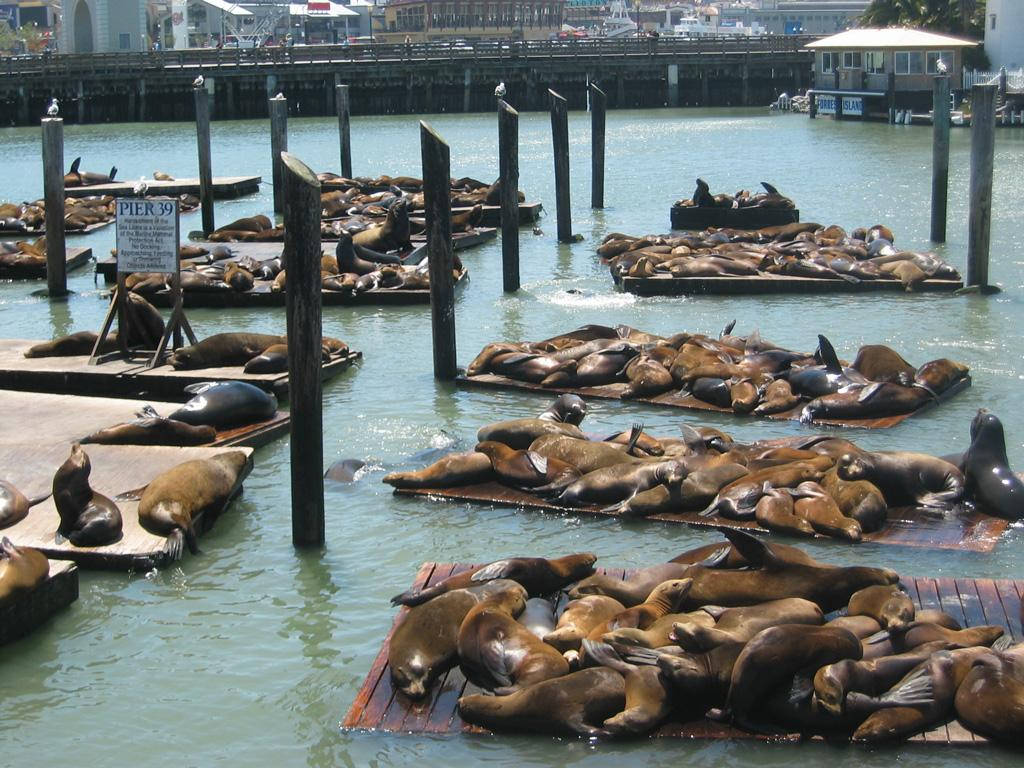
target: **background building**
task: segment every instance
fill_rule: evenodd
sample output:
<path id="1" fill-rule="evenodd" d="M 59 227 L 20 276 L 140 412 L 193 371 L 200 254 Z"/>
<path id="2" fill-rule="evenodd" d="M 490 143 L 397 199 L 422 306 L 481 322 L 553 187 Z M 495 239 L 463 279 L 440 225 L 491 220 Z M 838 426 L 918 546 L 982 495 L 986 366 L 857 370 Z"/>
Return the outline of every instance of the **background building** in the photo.
<path id="1" fill-rule="evenodd" d="M 762 0 L 758 2 L 729 5 L 722 4 L 720 11 L 723 22 L 737 22 L 744 26 L 751 27 L 758 25 L 768 34 L 832 34 L 855 26 L 859 18 L 870 4 L 870 0 Z"/>
<path id="2" fill-rule="evenodd" d="M 374 37 L 384 42 L 424 42 L 441 40 L 508 39 L 546 39 L 560 31 L 563 23 L 566 0 L 391 0 L 383 9 L 383 14 L 375 18 Z"/>
<path id="3" fill-rule="evenodd" d="M 1024 67 L 1024 0 L 987 0 L 985 22 L 984 47 L 993 69 L 998 70 L 1001 66 L 1013 71 Z"/>

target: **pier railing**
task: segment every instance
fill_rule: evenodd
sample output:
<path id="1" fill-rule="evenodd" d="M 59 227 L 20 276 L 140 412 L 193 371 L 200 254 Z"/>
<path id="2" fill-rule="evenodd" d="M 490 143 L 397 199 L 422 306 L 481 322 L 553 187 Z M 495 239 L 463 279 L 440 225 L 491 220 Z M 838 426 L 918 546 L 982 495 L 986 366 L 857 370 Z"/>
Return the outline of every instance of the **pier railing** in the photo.
<path id="1" fill-rule="evenodd" d="M 584 39 L 561 41 L 496 41 L 380 44 L 303 45 L 291 47 L 233 48 L 205 48 L 176 50 L 0 57 L 0 71 L 10 76 L 36 75 L 70 77 L 85 77 L 160 71 L 233 69 L 310 64 L 320 65 L 350 62 L 379 62 L 484 61 L 547 58 L 551 59 L 618 56 L 625 57 L 718 54 L 773 54 L 798 53 L 817 36 L 769 36 L 747 37 L 723 36 L 711 38 L 656 38 Z"/>

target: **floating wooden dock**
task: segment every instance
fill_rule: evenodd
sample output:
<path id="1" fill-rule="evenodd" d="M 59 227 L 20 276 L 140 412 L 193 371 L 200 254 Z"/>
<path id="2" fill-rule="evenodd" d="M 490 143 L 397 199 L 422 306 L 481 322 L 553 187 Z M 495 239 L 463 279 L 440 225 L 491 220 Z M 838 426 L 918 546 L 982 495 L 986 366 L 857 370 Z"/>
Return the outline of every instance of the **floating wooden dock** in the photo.
<path id="1" fill-rule="evenodd" d="M 0 237 L 5 238 L 15 238 L 23 239 L 26 237 L 38 237 L 45 236 L 46 231 L 45 226 L 39 229 L 22 230 L 4 229 L 0 228 Z M 112 217 L 108 220 L 89 225 L 81 229 L 65 229 L 65 235 L 68 236 L 87 234 L 101 229 L 114 223 L 116 220 Z"/>
<path id="2" fill-rule="evenodd" d="M 9 416 L 10 428 L 20 423 L 27 432 L 12 428 L 0 432 L 0 445 L 9 442 L 23 442 L 26 434 L 31 434 L 33 440 L 49 443 L 71 443 L 97 431 L 120 423 L 132 421 L 143 404 L 140 400 L 76 395 L 0 390 L 0 398 Z M 253 448 L 260 447 L 288 433 L 290 424 L 288 411 L 280 410 L 271 419 L 239 427 L 218 431 L 215 439 L 204 447 L 222 447 L 243 446 Z M 179 407 L 180 403 L 149 400 L 145 402 L 163 416 L 167 416 Z"/>
<path id="3" fill-rule="evenodd" d="M 8 267 L 0 266 L 0 279 L 46 279 L 46 265 L 44 263 L 38 266 L 24 267 Z M 66 247 L 66 270 L 71 271 L 85 265 L 92 257 L 92 248 Z"/>
<path id="4" fill-rule="evenodd" d="M 890 509 L 887 524 L 882 530 L 863 534 L 863 541 L 880 544 L 929 549 L 950 549 L 990 553 L 1009 525 L 1008 521 L 960 506 L 948 514 L 921 508 L 906 508 Z M 394 489 L 396 495 L 427 497 L 431 499 L 517 507 L 564 514 L 621 517 L 599 506 L 562 506 L 525 491 L 514 489 L 495 481 L 455 487 L 429 489 Z M 699 528 L 736 528 L 755 534 L 781 536 L 760 527 L 755 520 L 733 520 L 718 516 L 703 517 L 696 511 L 654 514 L 644 517 L 622 518 L 630 523 L 653 521 L 684 524 Z M 827 537 L 815 536 L 820 539 L 838 541 Z"/>
<path id="5" fill-rule="evenodd" d="M 853 283 L 840 279 L 806 278 L 765 273 L 753 276 L 691 277 L 677 278 L 667 274 L 647 278 L 623 277 L 614 276 L 615 283 L 625 291 L 642 296 L 699 295 L 708 294 L 731 295 L 834 293 L 889 292 L 907 292 L 905 287 L 899 280 L 863 280 Z M 931 292 L 948 293 L 964 288 L 963 280 L 929 279 L 916 285 L 912 292 Z"/>
<path id="6" fill-rule="evenodd" d="M 196 530 L 200 534 L 210 529 L 213 523 L 241 490 L 242 482 L 252 469 L 251 448 L 229 448 L 88 445 L 83 447 L 90 459 L 92 468 L 89 482 L 93 490 L 115 500 L 123 519 L 123 536 L 118 542 L 100 547 L 78 547 L 56 535 L 59 519 L 52 497 L 32 508 L 22 521 L 2 531 L 16 546 L 29 546 L 38 549 L 52 559 L 71 560 L 86 568 L 121 570 L 145 570 L 166 565 L 170 560 L 165 537 L 148 533 L 138 522 L 138 500 L 116 500 L 117 495 L 145 486 L 160 474 L 186 461 L 209 458 L 229 450 L 243 451 L 250 457 L 231 496 L 222 509 L 210 510 L 194 519 Z M 27 442 L 0 444 L 0 456 L 6 479 L 30 498 L 50 491 L 54 473 L 70 455 L 70 445 L 64 442 L 54 443 Z"/>
<path id="7" fill-rule="evenodd" d="M 670 210 L 670 221 L 672 230 L 683 230 L 700 231 L 712 227 L 717 227 L 750 230 L 799 222 L 799 209 L 779 209 L 754 207 L 738 208 L 723 208 L 673 205 Z"/>
<path id="8" fill-rule="evenodd" d="M 0 340 L 0 388 L 64 394 L 86 394 L 102 396 L 122 396 L 131 398 L 162 397 L 173 400 L 187 399 L 183 392 L 185 386 L 206 381 L 244 381 L 283 398 L 288 392 L 288 373 L 245 374 L 240 366 L 220 367 L 191 370 L 177 370 L 166 364 L 148 370 L 144 359 L 116 360 L 90 366 L 88 356 L 25 358 L 24 352 L 39 340 Z M 343 372 L 362 356 L 361 352 L 351 350 L 343 355 L 333 355 L 321 368 L 323 380 L 328 380 Z"/>
<path id="9" fill-rule="evenodd" d="M 21 595 L 4 607 L 0 608 L 0 645 L 4 645 L 27 635 L 59 611 L 78 599 L 79 593 L 78 569 L 72 562 L 51 559 L 48 577 L 35 590 Z"/>
<path id="10" fill-rule="evenodd" d="M 342 724 L 344 730 L 372 730 L 393 733 L 452 735 L 459 734 L 489 734 L 488 730 L 465 723 L 456 709 L 459 697 L 481 691 L 467 681 L 457 665 L 441 677 L 424 701 L 414 702 L 394 689 L 387 660 L 391 635 L 409 610 L 401 608 Z M 950 614 L 964 626 L 1000 625 L 1017 641 L 1024 639 L 1019 616 L 1024 589 L 1024 581 L 982 579 L 906 578 L 902 581 L 918 608 L 938 608 Z M 781 741 L 797 743 L 808 738 L 797 734 L 756 734 L 722 723 L 701 719 L 682 723 L 666 723 L 647 738 Z M 978 745 L 988 743 L 985 738 L 970 733 L 955 720 L 913 737 L 910 741 L 947 745 Z M 468 564 L 424 563 L 417 575 L 412 587 L 421 588 L 439 582 L 450 575 L 479 567 Z M 597 568 L 598 572 L 619 578 L 628 578 L 634 570 Z"/>
<path id="11" fill-rule="evenodd" d="M 459 386 L 493 389 L 518 389 L 545 395 L 550 398 L 563 393 L 577 394 L 584 397 L 619 400 L 624 402 L 726 414 L 744 418 L 799 421 L 801 412 L 808 401 L 802 402 L 790 410 L 771 415 L 739 414 L 732 409 L 711 404 L 693 396 L 671 391 L 652 397 L 642 397 L 623 400 L 621 394 L 628 383 L 621 382 L 589 387 L 543 387 L 539 384 L 525 382 L 495 374 L 480 374 L 472 376 L 461 375 L 455 380 Z M 823 426 L 877 429 L 890 428 L 917 414 L 924 412 L 948 400 L 971 386 L 971 378 L 967 376 L 944 392 L 936 399 L 929 400 L 916 410 L 909 413 L 891 416 L 863 419 L 846 418 L 842 419 L 819 418 L 812 422 L 812 426 Z"/>
<path id="12" fill-rule="evenodd" d="M 212 178 L 212 194 L 215 199 L 229 199 L 257 193 L 262 180 L 260 176 L 232 176 Z M 117 197 L 137 197 L 133 189 L 138 182 L 134 180 L 127 180 L 95 185 L 65 188 L 65 196 L 77 198 L 98 195 L 109 195 Z M 200 179 L 194 178 L 170 181 L 146 180 L 147 196 L 178 196 L 182 194 L 200 195 Z"/>

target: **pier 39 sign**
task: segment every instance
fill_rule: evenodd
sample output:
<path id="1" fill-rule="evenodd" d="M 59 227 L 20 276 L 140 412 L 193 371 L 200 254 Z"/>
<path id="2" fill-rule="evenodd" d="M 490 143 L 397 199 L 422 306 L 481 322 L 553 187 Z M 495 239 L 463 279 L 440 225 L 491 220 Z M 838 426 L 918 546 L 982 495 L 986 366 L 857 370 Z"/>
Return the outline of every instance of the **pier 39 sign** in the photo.
<path id="1" fill-rule="evenodd" d="M 119 273 L 139 272 L 176 273 L 179 267 L 179 221 L 178 200 L 174 198 L 118 198 L 116 202 L 116 229 L 117 269 Z"/>
<path id="2" fill-rule="evenodd" d="M 863 115 L 863 100 L 861 97 L 847 96 L 843 96 L 841 104 L 843 115 Z M 817 97 L 817 111 L 822 114 L 835 114 L 836 110 L 836 96 L 823 94 Z"/>

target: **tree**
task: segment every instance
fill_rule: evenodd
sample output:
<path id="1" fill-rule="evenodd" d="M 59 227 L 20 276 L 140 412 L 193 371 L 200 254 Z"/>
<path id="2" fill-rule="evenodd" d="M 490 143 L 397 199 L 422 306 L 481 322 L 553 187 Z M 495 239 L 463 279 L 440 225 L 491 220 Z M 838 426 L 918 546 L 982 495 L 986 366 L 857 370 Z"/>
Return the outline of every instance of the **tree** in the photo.
<path id="1" fill-rule="evenodd" d="M 5 20 L 0 20 L 0 52 L 7 53 L 13 52 L 16 46 L 17 38 L 14 32 Z"/>
<path id="2" fill-rule="evenodd" d="M 938 32 L 964 35 L 980 39 L 984 35 L 985 0 L 873 0 L 859 21 L 865 26 L 881 27 L 903 25 L 928 29 Z"/>

